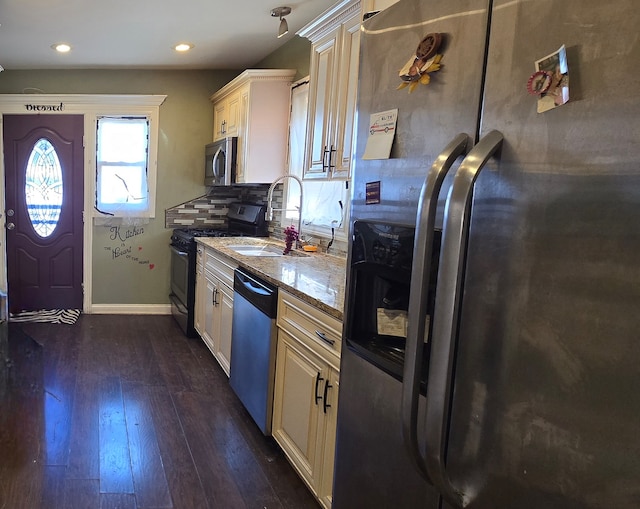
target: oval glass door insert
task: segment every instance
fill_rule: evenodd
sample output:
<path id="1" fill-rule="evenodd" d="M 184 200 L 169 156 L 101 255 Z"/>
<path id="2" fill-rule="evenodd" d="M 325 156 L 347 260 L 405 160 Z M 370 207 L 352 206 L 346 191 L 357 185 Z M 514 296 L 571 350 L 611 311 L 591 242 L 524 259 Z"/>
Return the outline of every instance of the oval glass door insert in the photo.
<path id="1" fill-rule="evenodd" d="M 59 222 L 63 197 L 63 187 L 62 170 L 59 159 L 54 147 L 48 139 L 40 138 L 35 144 L 29 157 L 26 169 L 25 188 L 25 197 L 29 218 L 36 233 L 41 237 L 45 238 L 51 235 Z"/>

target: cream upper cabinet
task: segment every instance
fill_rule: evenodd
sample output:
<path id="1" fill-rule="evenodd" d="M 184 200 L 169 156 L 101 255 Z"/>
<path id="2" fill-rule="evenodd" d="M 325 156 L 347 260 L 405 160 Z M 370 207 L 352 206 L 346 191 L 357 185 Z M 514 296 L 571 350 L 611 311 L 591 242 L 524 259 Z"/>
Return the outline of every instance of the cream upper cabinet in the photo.
<path id="1" fill-rule="evenodd" d="M 353 145 L 355 111 L 356 105 L 361 8 L 359 0 L 343 0 L 299 31 L 298 35 L 308 38 L 312 43 L 310 66 L 310 86 L 306 152 L 304 178 L 349 178 Z"/>
<path id="2" fill-rule="evenodd" d="M 240 94 L 236 92 L 227 97 L 214 105 L 214 141 L 229 136 L 237 136 L 240 117 Z"/>
<path id="3" fill-rule="evenodd" d="M 270 183 L 278 177 L 286 173 L 287 161 L 287 144 L 290 101 L 290 85 L 296 72 L 292 69 L 250 69 L 245 71 L 210 97 L 213 104 L 214 127 L 213 140 L 229 136 L 237 136 L 238 140 L 237 152 L 236 183 Z"/>

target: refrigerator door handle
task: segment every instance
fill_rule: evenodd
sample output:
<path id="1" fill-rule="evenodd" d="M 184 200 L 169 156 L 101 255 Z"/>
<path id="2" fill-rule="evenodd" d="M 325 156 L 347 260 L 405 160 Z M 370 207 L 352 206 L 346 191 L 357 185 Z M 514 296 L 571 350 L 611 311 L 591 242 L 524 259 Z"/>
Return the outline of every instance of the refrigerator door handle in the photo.
<path id="1" fill-rule="evenodd" d="M 418 207 L 414 245 L 411 286 L 408 313 L 409 317 L 403 374 L 402 401 L 402 423 L 404 443 L 412 459 L 424 476 L 428 477 L 424 458 L 420 451 L 417 436 L 417 416 L 424 342 L 428 333 L 428 326 L 421 317 L 425 317 L 427 310 L 427 302 L 435 219 L 438 197 L 444 179 L 451 167 L 458 157 L 465 155 L 470 144 L 470 137 L 462 132 L 456 136 L 444 149 L 433 163 L 428 172 L 421 190 Z"/>
<path id="2" fill-rule="evenodd" d="M 453 383 L 452 377 L 462 291 L 473 186 L 480 172 L 488 160 L 502 145 L 503 135 L 494 129 L 481 139 L 465 158 L 456 172 L 446 203 L 438 280 L 435 305 L 427 387 L 425 432 L 426 464 L 428 475 L 434 485 L 446 500 L 457 507 L 465 507 L 470 501 L 467 495 L 453 486 L 447 473 L 445 459 L 448 435 L 448 425 Z"/>

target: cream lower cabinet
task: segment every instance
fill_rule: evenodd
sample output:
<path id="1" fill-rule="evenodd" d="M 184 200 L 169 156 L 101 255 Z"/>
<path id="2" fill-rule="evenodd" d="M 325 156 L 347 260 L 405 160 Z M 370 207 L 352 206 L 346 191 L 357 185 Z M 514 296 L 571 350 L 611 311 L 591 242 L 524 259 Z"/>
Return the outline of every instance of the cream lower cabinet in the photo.
<path id="1" fill-rule="evenodd" d="M 233 273 L 237 265 L 230 259 L 202 246 L 198 246 L 198 260 L 196 276 L 196 295 L 194 323 L 196 329 L 205 343 L 225 372 L 229 377 L 230 367 L 232 330 L 233 302 Z"/>
<path id="2" fill-rule="evenodd" d="M 272 434 L 298 473 L 324 507 L 331 508 L 339 378 L 339 366 L 341 323 L 297 298 L 281 290 L 279 294 L 278 311 L 278 337 Z"/>
<path id="3" fill-rule="evenodd" d="M 204 246 L 198 244 L 197 247 L 196 262 L 197 260 L 196 269 L 195 307 L 194 310 L 194 327 L 202 339 L 205 329 L 204 330 L 205 319 L 205 301 L 210 302 L 212 301 L 206 299 L 204 272 Z"/>

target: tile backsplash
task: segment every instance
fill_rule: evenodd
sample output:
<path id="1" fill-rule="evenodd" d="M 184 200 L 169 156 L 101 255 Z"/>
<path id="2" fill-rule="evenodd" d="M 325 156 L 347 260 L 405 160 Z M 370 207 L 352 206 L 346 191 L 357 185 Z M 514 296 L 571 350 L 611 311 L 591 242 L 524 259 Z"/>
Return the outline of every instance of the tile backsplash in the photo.
<path id="1" fill-rule="evenodd" d="M 263 185 L 239 186 L 223 186 L 211 188 L 210 193 L 165 210 L 165 228 L 219 228 L 223 229 L 227 227 L 227 216 L 229 203 L 240 201 L 267 204 L 267 199 L 269 184 Z M 333 255 L 346 257 L 347 251 L 347 242 L 339 240 L 334 240 L 314 235 L 312 243 L 316 244 L 322 252 L 328 252 Z M 274 211 L 274 216 L 269 225 L 269 236 L 284 241 L 284 227 L 280 224 L 281 211 Z M 274 209 L 283 209 L 283 201 L 284 185 L 280 183 L 274 188 L 272 204 Z M 302 229 L 304 234 L 304 224 Z"/>
<path id="2" fill-rule="evenodd" d="M 227 228 L 227 216 L 229 203 L 240 201 L 266 204 L 269 184 L 250 186 L 223 186 L 211 188 L 210 193 L 167 209 L 165 213 L 165 228 L 193 228 L 204 227 L 213 228 L 218 227 Z"/>

